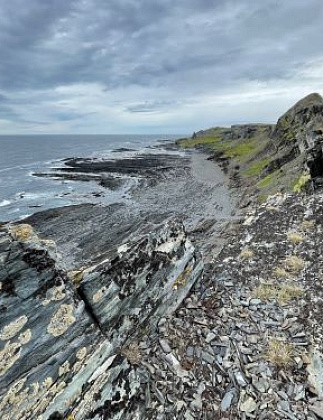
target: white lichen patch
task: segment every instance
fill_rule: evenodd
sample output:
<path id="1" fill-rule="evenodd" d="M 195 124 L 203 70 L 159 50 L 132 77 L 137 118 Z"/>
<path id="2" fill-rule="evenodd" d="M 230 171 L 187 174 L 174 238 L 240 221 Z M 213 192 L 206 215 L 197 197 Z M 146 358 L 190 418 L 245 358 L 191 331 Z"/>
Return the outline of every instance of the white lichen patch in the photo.
<path id="1" fill-rule="evenodd" d="M 168 254 L 172 252 L 178 248 L 184 239 L 186 234 L 182 233 L 175 238 L 176 239 L 173 238 L 159 245 L 156 250 L 158 252 L 164 253 Z"/>
<path id="2" fill-rule="evenodd" d="M 14 321 L 3 327 L 3 328 L 0 334 L 0 338 L 2 341 L 6 341 L 12 338 L 17 335 L 17 334 L 24 326 L 27 323 L 28 319 L 25 315 L 18 318 Z"/>
<path id="3" fill-rule="evenodd" d="M 73 306 L 71 305 L 64 304 L 60 306 L 60 307 L 54 315 L 49 324 L 47 328 L 47 332 L 55 337 L 57 337 L 65 333 L 70 326 L 76 321 L 73 312 Z"/>
<path id="4" fill-rule="evenodd" d="M 69 361 L 65 361 L 59 368 L 58 375 L 61 376 L 69 372 L 70 370 L 70 365 Z"/>
<path id="5" fill-rule="evenodd" d="M 120 246 L 119 246 L 117 250 L 118 253 L 121 254 L 127 252 L 129 248 L 128 244 L 124 244 Z"/>
<path id="6" fill-rule="evenodd" d="M 80 370 L 83 364 L 83 362 L 81 361 L 77 361 L 73 366 L 72 370 L 74 374 L 75 373 L 78 373 Z"/>
<path id="7" fill-rule="evenodd" d="M 4 375 L 14 364 L 19 358 L 21 353 L 21 344 L 16 342 L 12 343 L 8 341 L 5 346 L 3 350 L 0 351 L 0 376 Z"/>
<path id="8" fill-rule="evenodd" d="M 32 395 L 37 396 L 39 392 L 40 387 L 39 382 L 36 382 L 31 384 L 32 391 Z"/>
<path id="9" fill-rule="evenodd" d="M 19 341 L 21 345 L 25 345 L 26 344 L 31 340 L 32 334 L 30 329 L 27 329 L 27 330 L 20 334 L 18 338 Z"/>
<path id="10" fill-rule="evenodd" d="M 74 270 L 76 271 L 71 271 L 67 273 L 67 274 L 69 278 L 73 283 L 74 285 L 78 286 L 83 279 L 84 274 L 84 270 Z"/>
<path id="11" fill-rule="evenodd" d="M 82 367 L 84 363 L 84 359 L 86 358 L 87 352 L 87 348 L 85 347 L 81 347 L 76 354 L 76 357 L 77 361 L 73 366 L 73 373 L 77 373 Z"/>
<path id="12" fill-rule="evenodd" d="M 55 241 L 46 239 L 41 239 L 40 242 L 48 248 L 54 251 L 56 251 L 56 245 Z"/>
<path id="13" fill-rule="evenodd" d="M 53 384 L 53 379 L 51 377 L 47 377 L 43 382 L 42 384 L 42 388 L 47 389 L 49 389 Z"/>
<path id="14" fill-rule="evenodd" d="M 79 360 L 84 360 L 84 357 L 85 359 L 87 353 L 87 349 L 86 347 L 82 347 L 81 350 L 80 348 L 76 354 L 76 358 Z"/>
<path id="15" fill-rule="evenodd" d="M 97 303 L 101 301 L 103 297 L 106 290 L 107 290 L 106 287 L 103 287 L 97 291 L 93 296 L 92 298 L 93 302 L 93 303 Z"/>
<path id="16" fill-rule="evenodd" d="M 54 287 L 47 292 L 46 299 L 42 302 L 43 306 L 47 306 L 50 303 L 55 301 L 59 301 L 64 299 L 66 295 L 65 291 L 65 287 L 64 285 L 60 285 L 62 286 Z"/>

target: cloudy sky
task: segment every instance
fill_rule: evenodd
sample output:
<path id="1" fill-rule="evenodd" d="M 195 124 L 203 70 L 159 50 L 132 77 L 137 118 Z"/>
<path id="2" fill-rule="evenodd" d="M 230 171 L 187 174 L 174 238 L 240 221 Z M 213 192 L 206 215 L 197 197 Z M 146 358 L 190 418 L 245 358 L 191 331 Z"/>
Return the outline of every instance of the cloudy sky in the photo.
<path id="1" fill-rule="evenodd" d="M 0 133 L 184 133 L 210 126 L 249 122 L 272 122 L 298 99 L 314 90 L 323 94 L 323 0 L 68 0 L 0 0 Z"/>

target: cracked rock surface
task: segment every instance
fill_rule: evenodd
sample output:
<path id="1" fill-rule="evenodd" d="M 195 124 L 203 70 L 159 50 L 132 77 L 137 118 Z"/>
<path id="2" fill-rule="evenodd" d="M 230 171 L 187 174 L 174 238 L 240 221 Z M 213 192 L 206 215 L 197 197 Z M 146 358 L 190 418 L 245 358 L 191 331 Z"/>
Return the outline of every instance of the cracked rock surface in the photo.
<path id="1" fill-rule="evenodd" d="M 28 224 L 2 225 L 0 229 L 0 411 L 3 420 L 64 418 L 70 414 L 72 419 L 115 418 L 133 418 L 133 412 L 137 410 L 142 380 L 149 378 L 149 369 L 141 364 L 142 342 L 156 330 L 156 325 L 162 317 L 170 315 L 179 305 L 201 273 L 203 266 L 181 224 L 173 222 L 161 226 L 151 233 L 109 251 L 104 261 L 79 272 L 66 272 L 63 260 L 58 254 L 54 242 L 40 239 Z"/>

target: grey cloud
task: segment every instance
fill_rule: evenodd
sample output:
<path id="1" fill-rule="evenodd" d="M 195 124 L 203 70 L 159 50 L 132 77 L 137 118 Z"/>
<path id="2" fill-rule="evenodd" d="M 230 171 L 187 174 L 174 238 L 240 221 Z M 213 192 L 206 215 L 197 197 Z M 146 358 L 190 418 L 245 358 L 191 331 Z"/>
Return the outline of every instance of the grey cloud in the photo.
<path id="1" fill-rule="evenodd" d="M 171 107 L 177 106 L 181 104 L 179 101 L 147 101 L 143 103 L 137 103 L 127 107 L 126 110 L 132 113 L 143 113 L 158 112 L 162 111 Z"/>
<path id="2" fill-rule="evenodd" d="M 321 58 L 323 7 L 321 0 L 265 0 L 261 1 L 249 0 L 159 0 L 59 0 L 53 1 L 33 0 L 0 0 L 0 87 L 5 98 L 0 97 L 1 104 L 19 92 L 49 90 L 59 86 L 87 83 L 99 83 L 108 92 L 133 86 L 158 92 L 172 103 L 182 101 L 212 92 L 216 95 L 240 83 L 256 81 L 265 83 L 269 81 L 289 79 L 294 71 L 302 68 L 311 60 Z M 124 108 L 131 113 L 148 113 L 165 108 L 161 102 L 133 98 Z M 19 113 L 19 98 L 15 104 L 6 104 L 7 116 Z M 73 119 L 76 114 L 60 117 L 67 120 Z"/>

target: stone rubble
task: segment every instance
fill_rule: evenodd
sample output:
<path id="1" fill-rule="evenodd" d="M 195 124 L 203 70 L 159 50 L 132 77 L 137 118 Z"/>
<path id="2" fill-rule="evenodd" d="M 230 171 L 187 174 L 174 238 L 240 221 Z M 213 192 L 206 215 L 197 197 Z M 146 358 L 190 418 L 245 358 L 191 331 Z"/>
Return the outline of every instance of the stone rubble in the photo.
<path id="1" fill-rule="evenodd" d="M 144 410 L 140 418 L 147 419 L 306 419 L 313 420 L 323 418 L 322 394 L 323 378 L 322 345 L 323 295 L 322 280 L 323 266 L 322 249 L 323 195 L 318 193 L 312 196 L 281 195 L 273 196 L 251 214 L 246 215 L 244 223 L 233 224 L 225 231 L 226 245 L 220 254 L 215 256 L 205 271 L 203 279 L 198 282 L 183 304 L 172 317 L 161 320 L 156 337 L 147 337 L 143 363 L 151 365 L 148 383 L 142 383 L 141 399 Z M 301 269 L 287 268 L 286 259 L 295 256 L 305 262 Z M 276 295 L 260 295 L 261 285 L 271 285 Z M 303 241 L 293 243 L 289 238 L 292 231 L 302 235 Z M 281 296 L 287 285 L 291 294 L 295 290 L 297 295 Z M 250 251 L 245 258 L 242 251 Z M 169 360 L 176 361 L 173 365 Z"/>

